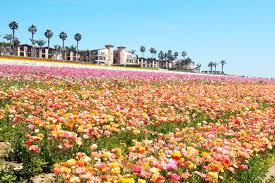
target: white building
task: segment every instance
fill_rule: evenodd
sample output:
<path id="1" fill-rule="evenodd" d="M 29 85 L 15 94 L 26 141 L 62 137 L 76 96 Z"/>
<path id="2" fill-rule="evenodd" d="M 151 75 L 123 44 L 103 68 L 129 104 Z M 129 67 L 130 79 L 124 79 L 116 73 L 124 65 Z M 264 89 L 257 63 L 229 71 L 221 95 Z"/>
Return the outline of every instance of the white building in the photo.
<path id="1" fill-rule="evenodd" d="M 120 65 L 123 64 L 135 64 L 137 60 L 136 55 L 135 55 L 125 49 L 127 48 L 122 46 L 118 47 L 117 48 L 116 50 L 112 49 L 115 47 L 113 45 L 109 44 L 104 48 L 92 50 L 89 51 L 89 61 L 94 63 L 103 64 L 109 64 L 107 65 L 116 64 Z"/>

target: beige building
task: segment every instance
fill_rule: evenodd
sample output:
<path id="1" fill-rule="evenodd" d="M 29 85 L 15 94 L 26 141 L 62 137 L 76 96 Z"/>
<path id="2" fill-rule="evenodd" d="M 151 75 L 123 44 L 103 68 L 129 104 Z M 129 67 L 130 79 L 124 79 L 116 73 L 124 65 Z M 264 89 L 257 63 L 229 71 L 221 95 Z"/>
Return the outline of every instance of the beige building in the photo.
<path id="1" fill-rule="evenodd" d="M 121 46 L 116 49 L 114 49 L 114 46 L 110 44 L 108 44 L 103 48 L 94 50 L 90 50 L 88 54 L 85 55 L 89 55 L 89 59 L 87 59 L 91 62 L 101 64 L 109 64 L 107 65 L 116 64 L 120 65 L 129 64 L 136 64 L 137 62 L 137 60 L 136 55 L 133 54 L 126 50 L 126 47 L 123 47 Z"/>
<path id="2" fill-rule="evenodd" d="M 135 55 L 132 53 L 126 50 L 126 47 L 121 46 L 116 48 L 118 49 L 116 50 L 114 50 L 114 64 L 124 65 L 127 64 L 137 64 L 137 59 L 136 55 Z"/>
<path id="3" fill-rule="evenodd" d="M 54 49 L 54 48 L 32 46 L 27 44 L 24 44 L 17 47 L 17 56 L 26 57 L 32 57 L 49 59 L 62 60 L 63 60 L 62 51 Z M 72 61 L 77 61 L 79 57 L 79 56 L 76 51 L 69 50 L 71 51 L 65 51 L 65 60 Z"/>
<path id="4" fill-rule="evenodd" d="M 107 65 L 113 64 L 113 58 L 114 60 L 113 51 L 113 45 L 109 44 L 110 45 L 106 45 L 105 48 L 98 49 L 92 50 L 90 50 L 89 57 L 90 57 L 89 60 L 91 62 L 101 64 L 109 64 Z"/>
<path id="5" fill-rule="evenodd" d="M 139 59 L 138 57 L 137 64 L 141 66 L 141 67 L 148 68 L 161 68 L 165 69 L 172 68 L 173 66 L 172 62 L 167 61 L 163 60 L 152 59 L 150 58 L 148 59 L 140 57 Z"/>

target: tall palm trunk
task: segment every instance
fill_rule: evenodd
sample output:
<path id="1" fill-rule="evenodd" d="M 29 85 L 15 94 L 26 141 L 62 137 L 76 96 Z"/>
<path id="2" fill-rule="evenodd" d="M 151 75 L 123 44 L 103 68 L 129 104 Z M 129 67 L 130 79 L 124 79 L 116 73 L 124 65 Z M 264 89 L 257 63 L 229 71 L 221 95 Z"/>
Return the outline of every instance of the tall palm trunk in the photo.
<path id="1" fill-rule="evenodd" d="M 12 29 L 13 39 L 13 55 L 15 55 L 15 29 Z"/>
<path id="2" fill-rule="evenodd" d="M 224 65 L 222 63 L 222 72 L 223 74 L 223 69 Z"/>
<path id="3" fill-rule="evenodd" d="M 10 39 L 10 51 L 12 48 L 12 39 Z"/>
<path id="4" fill-rule="evenodd" d="M 32 33 L 32 41 L 34 38 L 34 33 Z M 33 44 L 33 43 L 32 42 L 32 44 Z"/>
<path id="5" fill-rule="evenodd" d="M 63 60 L 65 60 L 65 55 L 64 44 L 64 40 L 62 40 L 63 50 L 62 48 L 63 56 Z"/>
<path id="6" fill-rule="evenodd" d="M 48 38 L 48 49 L 49 51 L 50 39 L 50 38 Z"/>
<path id="7" fill-rule="evenodd" d="M 78 51 L 79 41 L 77 41 L 77 45 L 76 56 L 76 61 L 78 61 Z"/>

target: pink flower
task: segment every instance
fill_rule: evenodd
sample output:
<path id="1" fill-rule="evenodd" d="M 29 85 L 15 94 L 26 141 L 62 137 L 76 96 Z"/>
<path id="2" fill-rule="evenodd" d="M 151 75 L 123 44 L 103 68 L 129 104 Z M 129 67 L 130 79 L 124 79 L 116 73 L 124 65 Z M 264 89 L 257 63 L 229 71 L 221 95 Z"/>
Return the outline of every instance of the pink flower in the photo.
<path id="1" fill-rule="evenodd" d="M 164 170 L 165 168 L 168 172 L 169 171 L 177 169 L 177 162 L 175 160 L 171 159 L 168 163 L 164 165 Z"/>
<path id="2" fill-rule="evenodd" d="M 103 135 L 107 137 L 109 137 L 111 133 L 108 131 L 104 131 L 104 134 Z"/>
<path id="3" fill-rule="evenodd" d="M 28 128 L 31 130 L 33 130 L 35 127 L 35 125 L 30 124 L 29 126 L 28 124 Z"/>
<path id="4" fill-rule="evenodd" d="M 172 181 L 176 181 L 180 180 L 181 177 L 177 174 L 173 173 L 169 173 L 171 174 L 168 174 L 168 176 L 171 180 Z"/>
<path id="5" fill-rule="evenodd" d="M 141 173 L 142 169 L 138 166 L 135 166 L 133 170 L 134 173 Z"/>
<path id="6" fill-rule="evenodd" d="M 31 145 L 29 148 L 29 150 L 36 154 L 40 153 L 40 148 L 36 145 Z"/>

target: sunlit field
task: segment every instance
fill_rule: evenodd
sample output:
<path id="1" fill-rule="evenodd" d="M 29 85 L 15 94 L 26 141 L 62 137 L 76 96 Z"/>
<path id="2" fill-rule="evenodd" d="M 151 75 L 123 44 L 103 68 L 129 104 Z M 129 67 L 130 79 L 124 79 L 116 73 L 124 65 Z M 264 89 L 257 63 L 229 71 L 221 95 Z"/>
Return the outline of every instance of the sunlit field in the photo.
<path id="1" fill-rule="evenodd" d="M 104 182 L 139 183 L 152 182 L 156 183 L 173 182 L 261 182 L 270 162 L 275 160 L 274 146 L 275 94 L 275 82 L 270 80 L 225 76 L 215 76 L 151 71 L 93 68 L 60 67 L 2 64 L 0 68 L 0 141 L 10 142 L 11 148 L 4 161 L 14 161 L 22 164 L 21 168 L 0 170 L 0 176 L 7 178 L 11 182 L 23 182 L 38 174 L 45 173 L 54 173 L 58 182 Z"/>

